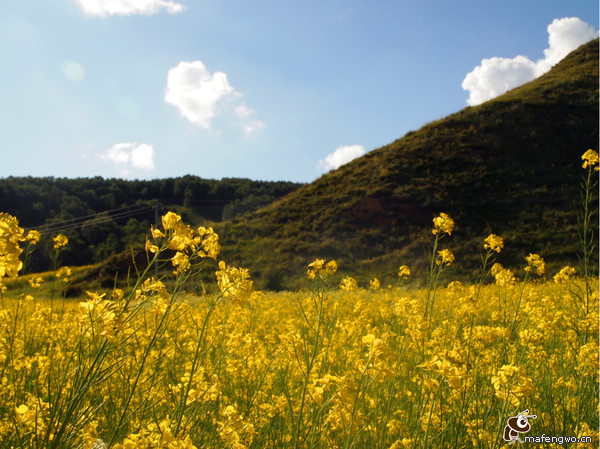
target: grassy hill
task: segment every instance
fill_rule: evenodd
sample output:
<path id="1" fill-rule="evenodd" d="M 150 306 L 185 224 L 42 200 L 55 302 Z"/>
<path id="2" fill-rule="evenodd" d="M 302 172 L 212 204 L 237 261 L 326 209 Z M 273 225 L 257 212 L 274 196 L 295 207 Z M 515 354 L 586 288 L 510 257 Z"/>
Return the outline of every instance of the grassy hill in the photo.
<path id="1" fill-rule="evenodd" d="M 476 269 L 483 240 L 491 231 L 504 237 L 506 247 L 498 259 L 505 265 L 519 267 L 529 252 L 540 253 L 550 265 L 576 261 L 577 241 L 576 229 L 581 175 L 580 155 L 589 148 L 598 149 L 598 39 L 577 49 L 543 76 L 481 105 L 467 108 L 430 124 L 331 172 L 262 209 L 218 226 L 223 246 L 223 257 L 230 263 L 249 267 L 259 286 L 271 288 L 294 287 L 300 284 L 307 263 L 316 257 L 336 258 L 342 269 L 354 274 L 364 282 L 373 274 L 384 280 L 393 278 L 399 264 L 407 264 L 417 271 L 424 269 L 433 217 L 443 211 L 456 219 L 455 233 L 445 243 L 456 254 L 455 272 L 467 274 Z"/>

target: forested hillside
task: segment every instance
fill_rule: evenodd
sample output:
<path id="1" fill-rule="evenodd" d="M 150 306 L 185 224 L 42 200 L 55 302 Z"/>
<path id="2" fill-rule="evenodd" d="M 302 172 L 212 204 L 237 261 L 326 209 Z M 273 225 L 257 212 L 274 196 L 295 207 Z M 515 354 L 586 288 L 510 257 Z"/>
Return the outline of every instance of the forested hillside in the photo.
<path id="1" fill-rule="evenodd" d="M 31 261 L 30 270 L 39 271 L 49 269 L 51 264 L 50 251 L 52 244 L 51 238 L 59 232 L 64 233 L 69 239 L 69 244 L 62 256 L 62 262 L 66 265 L 82 265 L 100 261 L 133 245 L 143 243 L 156 214 L 160 215 L 169 210 L 176 210 L 189 222 L 196 225 L 227 220 L 257 209 L 298 188 L 300 184 L 289 182 L 267 182 L 238 178 L 225 178 L 221 180 L 210 180 L 188 175 L 183 177 L 152 180 L 142 180 L 104 179 L 100 177 L 71 179 L 59 178 L 10 177 L 0 180 L 0 210 L 18 217 L 21 227 L 38 229 L 42 234 L 42 240 Z"/>

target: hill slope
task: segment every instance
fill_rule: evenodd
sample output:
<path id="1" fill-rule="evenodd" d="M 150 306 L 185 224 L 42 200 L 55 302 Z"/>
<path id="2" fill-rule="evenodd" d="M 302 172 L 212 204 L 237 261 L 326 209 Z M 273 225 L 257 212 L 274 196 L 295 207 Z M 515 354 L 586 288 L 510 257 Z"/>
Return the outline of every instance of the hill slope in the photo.
<path id="1" fill-rule="evenodd" d="M 336 258 L 342 267 L 351 272 L 392 278 L 399 264 L 406 263 L 418 270 L 425 265 L 432 218 L 443 210 L 454 217 L 458 225 L 447 243 L 457 257 L 456 269 L 465 273 L 476 268 L 483 239 L 491 232 L 504 236 L 506 248 L 498 259 L 506 265 L 521 266 L 523 257 L 530 252 L 539 252 L 552 264 L 575 258 L 577 239 L 576 227 L 581 173 L 580 155 L 589 148 L 598 148 L 598 39 L 578 48 L 543 76 L 482 105 L 467 108 L 426 126 L 333 171 L 264 208 L 219 227 L 225 260 L 250 268 L 262 287 L 292 287 L 304 272 L 306 264 L 316 257 Z"/>

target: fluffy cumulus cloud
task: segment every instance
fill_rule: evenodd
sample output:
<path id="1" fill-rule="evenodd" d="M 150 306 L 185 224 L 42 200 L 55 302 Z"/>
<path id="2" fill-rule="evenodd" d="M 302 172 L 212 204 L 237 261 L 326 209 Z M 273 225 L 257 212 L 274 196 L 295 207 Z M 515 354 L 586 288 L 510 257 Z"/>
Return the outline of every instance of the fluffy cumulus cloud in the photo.
<path id="1" fill-rule="evenodd" d="M 544 57 L 535 62 L 525 56 L 520 55 L 513 58 L 494 57 L 489 59 L 483 59 L 480 65 L 467 74 L 462 84 L 462 88 L 470 93 L 466 103 L 472 106 L 482 103 L 526 82 L 530 81 L 546 72 L 569 53 L 581 45 L 597 37 L 599 32 L 592 26 L 577 18 L 569 18 L 555 19 L 547 28 L 549 36 L 549 47 L 544 50 Z"/>
<path id="2" fill-rule="evenodd" d="M 86 16 L 105 17 L 115 15 L 133 15 L 137 14 L 152 15 L 157 13 L 162 10 L 166 10 L 170 14 L 174 14 L 182 12 L 186 8 L 181 4 L 166 0 L 75 0 L 76 3 Z"/>
<path id="3" fill-rule="evenodd" d="M 358 145 L 351 145 L 349 146 L 340 146 L 333 152 L 326 156 L 324 160 L 319 161 L 316 169 L 326 172 L 330 170 L 335 169 L 365 154 L 364 146 Z"/>
<path id="4" fill-rule="evenodd" d="M 177 66 L 170 69 L 167 78 L 167 86 L 165 96 L 165 101 L 179 109 L 180 113 L 191 122 L 204 129 L 209 129 L 212 121 L 216 114 L 217 104 L 228 96 L 234 94 L 235 90 L 229 83 L 226 74 L 222 72 L 210 73 L 201 61 L 194 61 L 190 62 L 180 62 Z"/>
<path id="5" fill-rule="evenodd" d="M 103 160 L 112 163 L 118 168 L 121 175 L 126 176 L 134 172 L 141 172 L 148 173 L 155 169 L 154 157 L 155 153 L 153 146 L 149 144 L 131 143 L 118 143 L 97 156 Z"/>
<path id="6" fill-rule="evenodd" d="M 164 99 L 168 103 L 176 107 L 184 117 L 192 123 L 204 129 L 210 129 L 212 121 L 221 111 L 225 110 L 234 102 L 238 101 L 242 94 L 237 91 L 229 84 L 226 73 L 217 71 L 212 74 L 200 60 L 189 62 L 181 62 L 176 66 L 170 69 L 167 76 L 167 86 Z M 266 127 L 264 122 L 251 118 L 256 113 L 253 109 L 247 106 L 243 102 L 234 108 L 235 115 L 241 121 L 246 136 L 253 132 Z"/>

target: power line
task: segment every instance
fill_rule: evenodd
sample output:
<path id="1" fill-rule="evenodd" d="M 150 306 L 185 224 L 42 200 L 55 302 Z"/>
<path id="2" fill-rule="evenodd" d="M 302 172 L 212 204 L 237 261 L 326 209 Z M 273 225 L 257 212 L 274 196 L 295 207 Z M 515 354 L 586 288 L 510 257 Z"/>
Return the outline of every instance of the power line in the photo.
<path id="1" fill-rule="evenodd" d="M 44 224 L 36 226 L 29 227 L 29 229 L 36 229 L 38 230 L 45 227 L 52 227 L 56 225 L 66 224 L 71 222 L 78 221 L 93 217 L 96 217 L 102 214 L 110 213 L 120 211 L 127 209 L 145 207 L 143 208 L 151 207 L 147 205 L 129 205 L 118 208 L 107 210 L 100 212 L 84 216 L 74 218 L 48 224 Z"/>
<path id="2" fill-rule="evenodd" d="M 42 235 L 65 231 L 80 228 L 84 226 L 90 226 L 104 223 L 119 219 L 131 217 L 146 213 L 152 209 L 151 205 L 106 216 L 106 212 L 101 212 L 97 214 L 64 221 L 48 225 L 46 225 L 40 229 L 37 229 Z M 85 218 L 96 217 L 86 220 Z M 31 230 L 36 228 L 27 228 Z"/>

